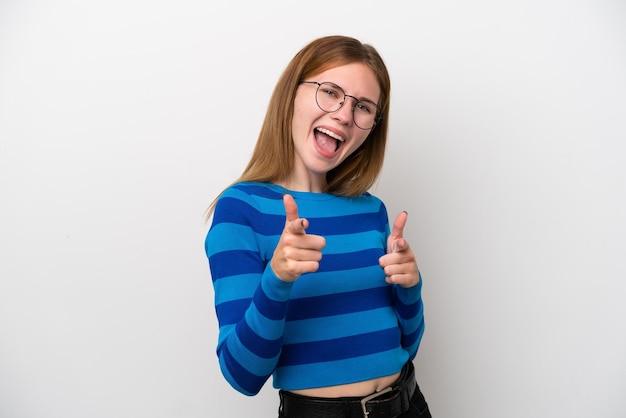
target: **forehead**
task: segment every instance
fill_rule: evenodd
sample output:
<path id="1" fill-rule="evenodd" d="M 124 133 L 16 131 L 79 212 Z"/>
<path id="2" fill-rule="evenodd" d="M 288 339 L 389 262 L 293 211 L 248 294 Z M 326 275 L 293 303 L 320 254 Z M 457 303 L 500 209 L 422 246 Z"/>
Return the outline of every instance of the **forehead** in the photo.
<path id="1" fill-rule="evenodd" d="M 366 65 L 362 63 L 351 63 L 344 65 L 331 68 L 307 78 L 319 82 L 332 82 L 339 86 L 348 94 L 362 99 L 366 98 L 377 103 L 380 96 L 380 88 L 374 72 Z"/>

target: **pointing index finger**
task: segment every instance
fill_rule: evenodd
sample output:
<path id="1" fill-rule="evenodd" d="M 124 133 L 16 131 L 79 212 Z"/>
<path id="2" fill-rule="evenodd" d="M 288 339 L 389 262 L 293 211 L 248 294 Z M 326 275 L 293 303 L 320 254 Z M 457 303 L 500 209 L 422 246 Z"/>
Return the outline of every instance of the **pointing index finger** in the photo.
<path id="1" fill-rule="evenodd" d="M 407 221 L 408 217 L 408 212 L 404 211 L 398 214 L 393 224 L 392 230 L 390 234 L 390 238 L 396 239 L 403 238 L 403 231 Z"/>
<path id="2" fill-rule="evenodd" d="M 286 216 L 286 223 L 291 222 L 297 220 L 299 217 L 298 212 L 298 208 L 294 198 L 288 194 L 283 195 L 283 200 Z"/>
<path id="3" fill-rule="evenodd" d="M 283 200 L 286 216 L 285 229 L 293 233 L 298 234 L 305 234 L 305 229 L 309 226 L 306 220 L 299 217 L 297 204 L 292 196 L 288 194 L 283 195 Z"/>

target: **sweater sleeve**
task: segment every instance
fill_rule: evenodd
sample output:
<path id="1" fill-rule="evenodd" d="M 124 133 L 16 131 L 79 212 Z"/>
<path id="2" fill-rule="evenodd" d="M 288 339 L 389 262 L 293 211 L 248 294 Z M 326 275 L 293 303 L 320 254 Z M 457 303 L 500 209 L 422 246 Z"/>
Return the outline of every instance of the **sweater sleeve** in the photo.
<path id="1" fill-rule="evenodd" d="M 410 288 L 404 288 L 394 284 L 395 306 L 396 314 L 400 328 L 402 337 L 401 344 L 408 352 L 411 360 L 415 358 L 423 335 L 425 326 L 424 319 L 424 309 L 421 296 L 422 284 L 421 272 L 420 275 L 420 280 L 418 284 Z"/>
<path id="2" fill-rule="evenodd" d="M 409 288 L 405 288 L 398 285 L 393 286 L 394 303 L 396 315 L 401 333 L 401 345 L 409 354 L 411 361 L 415 358 L 425 329 L 424 314 L 424 309 L 421 295 L 422 287 L 422 281 L 421 272 L 418 271 L 420 279 L 418 284 Z M 384 219 L 386 229 L 385 244 L 390 232 L 390 226 L 386 210 L 383 203 L 384 213 Z"/>
<path id="3" fill-rule="evenodd" d="M 269 265 L 267 254 L 273 253 L 273 248 L 266 248 L 268 240 L 266 235 L 256 226 L 263 215 L 255 208 L 253 199 L 234 192 L 227 193 L 217 202 L 212 223 L 205 241 L 205 249 L 209 262 L 215 296 L 215 307 L 219 325 L 217 353 L 222 374 L 232 387 L 244 394 L 250 396 L 257 394 L 273 372 L 280 356 L 288 300 L 293 283 L 284 282 L 275 275 Z"/>

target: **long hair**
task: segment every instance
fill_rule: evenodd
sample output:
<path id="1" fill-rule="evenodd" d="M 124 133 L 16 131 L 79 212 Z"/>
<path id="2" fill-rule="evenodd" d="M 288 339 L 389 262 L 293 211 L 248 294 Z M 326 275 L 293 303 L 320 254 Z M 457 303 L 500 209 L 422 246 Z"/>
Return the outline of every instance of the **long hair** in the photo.
<path id="1" fill-rule="evenodd" d="M 350 37 L 333 35 L 320 38 L 311 42 L 298 52 L 285 69 L 275 87 L 254 149 L 250 161 L 242 174 L 235 182 L 249 181 L 260 182 L 276 182 L 284 180 L 291 174 L 294 164 L 294 147 L 292 137 L 292 122 L 296 92 L 302 80 L 332 68 L 353 63 L 363 63 L 371 69 L 378 81 L 381 93 L 378 104 L 381 118 L 362 145 L 349 156 L 338 166 L 327 173 L 327 188 L 325 192 L 343 196 L 358 196 L 367 191 L 377 179 L 383 166 L 387 135 L 390 97 L 390 78 L 383 60 L 375 48 Z M 207 210 L 207 219 L 211 215 L 219 195 Z"/>

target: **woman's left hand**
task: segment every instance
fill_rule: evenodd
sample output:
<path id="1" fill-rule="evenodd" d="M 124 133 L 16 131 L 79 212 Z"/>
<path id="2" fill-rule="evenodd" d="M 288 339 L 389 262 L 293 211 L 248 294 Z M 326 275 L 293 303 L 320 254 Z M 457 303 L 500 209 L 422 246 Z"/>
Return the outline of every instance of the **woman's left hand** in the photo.
<path id="1" fill-rule="evenodd" d="M 413 287 L 419 283 L 419 279 L 418 266 L 414 255 L 408 243 L 403 236 L 403 231 L 407 221 L 408 216 L 407 212 L 401 212 L 396 218 L 393 225 L 391 233 L 387 241 L 387 254 L 379 258 L 379 263 L 384 270 L 387 283 L 399 285 L 406 288 Z"/>

